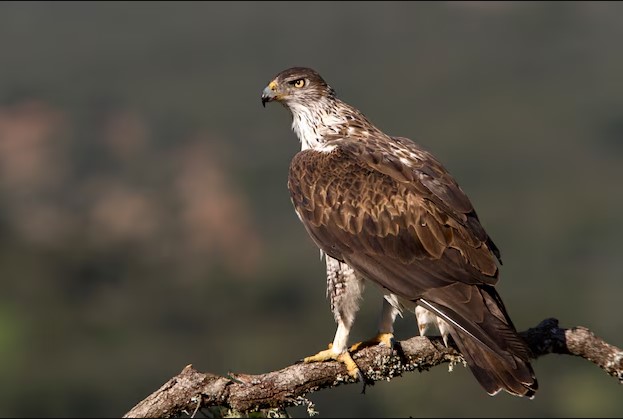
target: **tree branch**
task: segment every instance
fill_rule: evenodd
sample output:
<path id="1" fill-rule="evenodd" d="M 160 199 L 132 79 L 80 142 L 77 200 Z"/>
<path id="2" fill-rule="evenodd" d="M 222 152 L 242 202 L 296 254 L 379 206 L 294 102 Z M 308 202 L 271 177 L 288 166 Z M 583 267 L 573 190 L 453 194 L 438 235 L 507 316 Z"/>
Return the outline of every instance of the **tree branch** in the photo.
<path id="1" fill-rule="evenodd" d="M 313 404 L 304 397 L 307 393 L 355 381 L 347 375 L 344 365 L 337 362 L 318 363 L 297 363 L 280 370 L 257 375 L 231 374 L 227 377 L 198 372 L 189 365 L 159 389 L 139 403 L 123 416 L 138 418 L 179 416 L 183 414 L 192 415 L 199 409 L 209 409 L 212 415 L 219 416 L 223 414 L 245 415 L 260 410 L 272 410 L 272 414 L 284 413 L 287 406 L 307 405 L 309 413 L 313 413 Z M 389 380 L 405 372 L 415 370 L 422 371 L 443 363 L 464 363 L 460 353 L 453 348 L 446 348 L 440 338 L 414 337 L 397 343 L 395 351 L 383 346 L 367 347 L 355 353 L 353 358 L 369 381 Z M 566 329 L 558 327 L 558 320 L 551 318 L 543 321 L 537 326 L 519 334 L 524 337 L 536 358 L 552 353 L 573 355 L 588 359 L 623 384 L 623 351 L 607 343 L 584 327 Z"/>

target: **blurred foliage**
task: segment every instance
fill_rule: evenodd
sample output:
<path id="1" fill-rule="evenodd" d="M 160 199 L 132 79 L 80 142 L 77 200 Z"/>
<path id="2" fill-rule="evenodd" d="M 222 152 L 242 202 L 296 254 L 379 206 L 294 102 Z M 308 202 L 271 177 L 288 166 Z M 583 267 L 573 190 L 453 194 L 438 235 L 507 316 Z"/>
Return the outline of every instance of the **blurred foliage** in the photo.
<path id="1" fill-rule="evenodd" d="M 473 200 L 483 223 L 502 251 L 504 263 L 499 288 L 517 328 L 524 329 L 552 315 L 565 327 L 584 325 L 613 344 L 623 346 L 622 284 L 623 144 L 623 4 L 606 2 L 391 2 L 373 3 L 145 2 L 1 2 L 0 7 L 0 265 L 0 416 L 118 417 L 190 363 L 202 371 L 259 373 L 281 368 L 326 346 L 336 329 L 325 295 L 323 262 L 292 210 L 286 185 L 288 163 L 299 147 L 286 112 L 278 106 L 261 109 L 260 90 L 282 69 L 299 64 L 317 69 L 346 101 L 358 107 L 387 132 L 416 139 L 444 162 Z M 583 359 L 549 356 L 534 362 L 541 389 L 532 402 L 503 394 L 490 398 L 464 368 L 416 373 L 369 388 L 364 397 L 356 385 L 310 395 L 321 417 L 438 416 L 613 416 L 623 416 L 623 398 L 617 382 Z M 352 339 L 370 337 L 381 305 L 378 291 L 369 287 Z M 418 333 L 411 315 L 397 322 L 398 339 Z M 303 417 L 306 411 L 293 409 L 290 414 Z"/>

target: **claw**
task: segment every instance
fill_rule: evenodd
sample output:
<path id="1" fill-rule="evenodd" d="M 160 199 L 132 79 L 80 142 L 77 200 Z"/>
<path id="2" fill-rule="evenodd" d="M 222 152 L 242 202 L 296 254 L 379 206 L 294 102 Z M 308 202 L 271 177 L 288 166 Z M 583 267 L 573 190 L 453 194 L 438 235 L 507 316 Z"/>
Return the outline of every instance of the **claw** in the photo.
<path id="1" fill-rule="evenodd" d="M 341 362 L 346 365 L 347 371 L 352 378 L 362 380 L 360 381 L 365 382 L 365 379 L 363 375 L 357 365 L 352 358 L 352 357 L 348 351 L 337 356 L 337 361 Z"/>
<path id="2" fill-rule="evenodd" d="M 331 349 L 327 349 L 319 352 L 317 354 L 307 357 L 303 359 L 303 362 L 307 363 L 318 362 L 322 362 L 332 360 L 337 360 L 337 356 L 333 353 Z"/>
<path id="3" fill-rule="evenodd" d="M 308 363 L 329 361 L 334 360 L 344 364 L 350 377 L 356 380 L 360 380 L 365 383 L 365 378 L 352 358 L 348 350 L 342 353 L 335 353 L 332 349 L 332 344 L 329 344 L 329 349 L 324 350 L 314 355 L 304 358 L 302 362 Z"/>
<path id="4" fill-rule="evenodd" d="M 379 345 L 383 345 L 389 347 L 390 349 L 394 349 L 395 345 L 394 335 L 391 333 L 379 333 L 374 337 L 366 341 L 356 343 L 352 345 L 349 349 L 350 352 L 355 352 L 362 349 L 367 347 Z"/>

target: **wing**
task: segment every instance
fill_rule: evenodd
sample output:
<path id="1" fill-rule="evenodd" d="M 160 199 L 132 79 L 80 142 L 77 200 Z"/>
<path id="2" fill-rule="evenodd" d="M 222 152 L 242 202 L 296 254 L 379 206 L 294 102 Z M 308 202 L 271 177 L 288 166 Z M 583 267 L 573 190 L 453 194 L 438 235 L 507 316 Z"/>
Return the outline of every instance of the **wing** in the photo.
<path id="1" fill-rule="evenodd" d="M 497 249 L 482 227 L 469 200 L 450 176 L 431 155 L 418 149 L 400 147 L 395 150 L 382 150 L 372 144 L 356 141 L 341 140 L 331 153 L 306 150 L 297 154 L 291 164 L 288 184 L 294 206 L 312 238 L 321 249 L 336 259 L 354 263 L 359 271 L 400 296 L 413 300 L 421 297 L 426 290 L 459 282 L 470 284 L 496 284 L 498 273 L 496 255 Z"/>
<path id="2" fill-rule="evenodd" d="M 484 242 L 501 264 L 500 252 L 480 223 L 479 219 L 469 199 L 454 179 L 435 157 L 412 141 L 403 137 L 390 137 L 393 142 L 373 143 L 373 147 L 368 147 L 368 153 L 361 142 L 344 142 L 344 147 L 349 153 L 360 156 L 366 163 L 380 172 L 390 176 L 398 181 L 411 183 L 422 196 L 431 201 L 442 211 L 464 226 L 477 240 Z M 379 162 L 379 152 L 382 157 Z"/>

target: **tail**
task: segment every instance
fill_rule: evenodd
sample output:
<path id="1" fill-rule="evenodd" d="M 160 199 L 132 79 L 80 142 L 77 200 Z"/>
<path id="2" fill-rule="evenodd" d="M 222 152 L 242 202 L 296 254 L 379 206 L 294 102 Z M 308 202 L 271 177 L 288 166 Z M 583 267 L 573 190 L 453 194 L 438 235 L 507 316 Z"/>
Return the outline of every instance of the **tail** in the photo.
<path id="1" fill-rule="evenodd" d="M 529 348 L 517 332 L 508 315 L 501 299 L 492 286 L 457 283 L 450 286 L 429 290 L 418 303 L 431 311 L 448 323 L 450 334 L 475 377 L 482 386 L 492 396 L 503 390 L 514 395 L 532 398 L 539 387 L 529 359 L 531 355 Z"/>

